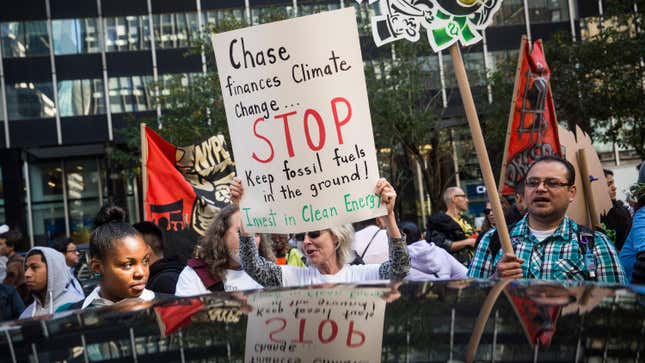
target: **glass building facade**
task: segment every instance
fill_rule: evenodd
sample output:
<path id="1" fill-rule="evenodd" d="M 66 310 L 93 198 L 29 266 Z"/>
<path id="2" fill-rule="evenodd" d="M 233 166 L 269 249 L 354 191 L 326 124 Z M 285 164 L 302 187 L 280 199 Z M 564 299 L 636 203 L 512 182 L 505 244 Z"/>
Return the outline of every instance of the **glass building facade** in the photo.
<path id="1" fill-rule="evenodd" d="M 0 166 L 0 222 L 21 229 L 36 244 L 42 244 L 53 238 L 64 235 L 83 239 L 99 206 L 107 200 L 122 200 L 127 204 L 133 221 L 138 220 L 141 212 L 135 180 L 122 180 L 110 167 L 110 149 L 119 141 L 117 130 L 125 125 L 127 118 L 155 115 L 164 112 L 153 104 L 154 84 L 160 84 L 173 75 L 187 75 L 186 79 L 208 66 L 198 54 L 184 54 L 200 35 L 200 26 L 215 25 L 233 17 L 251 24 L 263 23 L 270 19 L 300 16 L 352 6 L 357 9 L 357 19 L 366 62 L 385 72 L 388 60 L 376 55 L 371 37 L 370 18 L 380 12 L 379 5 L 347 0 L 226 0 L 166 1 L 125 0 L 23 0 L 20 7 L 7 3 L 0 5 L 0 149 L 2 162 Z M 534 38 L 548 38 L 559 30 L 579 33 L 578 18 L 598 13 L 597 4 L 565 0 L 505 0 L 486 35 L 486 45 L 479 44 L 464 51 L 464 60 L 471 83 L 485 91 L 487 73 L 495 70 L 495 64 L 505 57 L 516 54 L 521 34 L 531 33 Z M 448 55 L 445 51 L 443 55 L 427 55 L 428 91 L 443 93 L 445 107 L 457 107 L 446 97 L 457 86 Z"/>

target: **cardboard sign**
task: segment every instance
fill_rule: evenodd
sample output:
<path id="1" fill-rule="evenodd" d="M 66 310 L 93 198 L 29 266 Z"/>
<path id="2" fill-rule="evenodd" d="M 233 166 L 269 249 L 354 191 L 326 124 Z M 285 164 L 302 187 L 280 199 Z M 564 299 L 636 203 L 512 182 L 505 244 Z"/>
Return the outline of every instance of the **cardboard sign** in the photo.
<path id="1" fill-rule="evenodd" d="M 214 35 L 213 42 L 237 173 L 246 190 L 241 203 L 241 217 L 246 231 L 288 233 L 315 230 L 385 215 L 386 211 L 379 198 L 373 193 L 379 176 L 354 8 L 349 8 L 252 27 Z"/>
<path id="2" fill-rule="evenodd" d="M 381 362 L 381 356 L 384 316 L 386 301 L 381 297 L 390 288 L 324 288 L 300 290 L 261 292 L 250 295 L 248 301 L 253 310 L 248 317 L 245 350 L 245 362 L 287 361 L 312 362 Z"/>
<path id="3" fill-rule="evenodd" d="M 422 1 L 408 0 L 369 0 L 369 5 L 379 1 L 381 15 L 373 16 L 372 21 L 372 27 L 373 39 L 378 47 L 400 39 L 416 42 L 420 39 L 421 28 L 425 28 L 429 44 L 435 52 L 439 52 L 458 42 L 464 46 L 471 46 L 484 38 L 481 33 L 491 22 L 494 15 L 501 6 L 502 0 L 473 1 L 469 0 L 462 1 L 446 0 L 426 0 Z M 364 0 L 355 0 L 360 4 Z"/>
<path id="4" fill-rule="evenodd" d="M 564 158 L 573 164 L 576 176 L 575 183 L 577 190 L 574 200 L 569 206 L 566 214 L 573 219 L 577 223 L 581 225 L 588 225 L 588 218 L 587 205 L 585 201 L 585 196 L 583 190 L 581 173 L 578 164 L 577 154 L 578 148 L 574 134 L 565 128 L 558 126 L 558 132 L 562 153 L 562 157 Z"/>

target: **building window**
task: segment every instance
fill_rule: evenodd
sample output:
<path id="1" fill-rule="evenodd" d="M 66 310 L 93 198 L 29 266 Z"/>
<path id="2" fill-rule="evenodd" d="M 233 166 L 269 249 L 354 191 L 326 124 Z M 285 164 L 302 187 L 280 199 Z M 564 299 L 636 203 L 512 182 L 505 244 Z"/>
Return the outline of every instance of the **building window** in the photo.
<path id="1" fill-rule="evenodd" d="M 189 47 L 199 36 L 199 29 L 197 13 L 176 13 L 174 14 L 161 14 L 153 15 L 154 30 L 156 46 L 159 48 L 182 48 Z"/>
<path id="2" fill-rule="evenodd" d="M 12 22 L 0 23 L 0 31 L 2 43 L 2 53 L 4 58 L 9 58 L 35 56 L 44 56 L 49 55 L 49 45 L 46 21 L 26 21 L 24 22 Z"/>
<path id="3" fill-rule="evenodd" d="M 86 18 L 84 19 L 74 19 L 52 20 L 52 27 L 54 51 L 55 55 L 75 54 L 96 53 L 100 51 L 99 36 L 96 18 Z"/>
<path id="4" fill-rule="evenodd" d="M 121 77 L 109 78 L 109 90 L 110 108 L 111 112 L 116 113 L 144 111 L 152 109 L 152 94 L 151 85 L 153 80 L 151 76 L 131 76 L 129 77 Z"/>
<path id="5" fill-rule="evenodd" d="M 4 199 L 4 194 L 3 181 L 2 168 L 0 168 L 0 224 L 5 224 L 6 222 L 5 209 L 4 204 L 5 206 Z"/>
<path id="6" fill-rule="evenodd" d="M 63 192 L 63 173 L 62 164 L 60 161 L 29 164 L 29 171 L 31 191 L 34 240 L 39 243 L 43 243 L 58 237 L 65 236 L 66 233 Z"/>
<path id="7" fill-rule="evenodd" d="M 492 25 L 512 25 L 525 24 L 524 9 L 523 4 L 523 0 L 505 0 L 498 11 L 494 16 L 493 20 Z M 532 0 L 528 2 L 535 1 Z"/>
<path id="8" fill-rule="evenodd" d="M 273 5 L 275 6 L 259 7 L 251 7 L 251 20 L 253 25 L 255 25 L 277 21 L 287 19 L 294 16 L 294 11 L 293 6 L 279 5 Z"/>
<path id="9" fill-rule="evenodd" d="M 309 4 L 298 1 L 298 16 L 302 16 L 335 10 L 340 8 L 340 4 L 337 0 L 333 3 L 322 3 L 310 2 Z"/>
<path id="10" fill-rule="evenodd" d="M 72 116 L 81 116 L 102 114 L 106 113 L 103 82 L 101 79 L 86 79 L 84 80 L 67 80 L 58 82 L 58 107 L 61 117 Z"/>
<path id="11" fill-rule="evenodd" d="M 370 37 L 372 33 L 371 26 L 371 19 L 375 16 L 380 15 L 379 3 L 375 3 L 371 5 L 367 5 L 367 1 L 362 4 L 358 4 L 354 2 L 350 3 L 355 7 L 356 13 L 356 17 L 359 33 L 361 35 L 370 35 Z M 347 4 L 347 2 L 344 3 Z"/>
<path id="12" fill-rule="evenodd" d="M 220 26 L 222 22 L 228 22 L 234 20 L 242 23 L 245 22 L 245 18 L 244 9 L 223 9 L 219 10 L 209 10 L 204 14 L 205 18 L 205 23 L 217 26 Z"/>
<path id="13" fill-rule="evenodd" d="M 531 23 L 544 23 L 568 21 L 569 19 L 569 15 L 568 0 L 532 0 L 528 2 L 529 6 L 529 18 Z"/>
<path id="14" fill-rule="evenodd" d="M 105 18 L 106 46 L 106 51 L 110 52 L 123 51 L 128 51 L 145 50 L 150 48 L 150 41 L 149 43 L 150 34 L 149 25 L 147 16 L 128 16 L 124 17 Z"/>
<path id="15" fill-rule="evenodd" d="M 100 208 L 100 203 L 99 180 L 100 176 L 98 164 L 96 159 L 79 159 L 81 160 L 65 161 L 65 175 L 67 183 L 67 193 L 69 214 L 70 232 L 72 237 L 76 242 L 85 243 L 89 242 L 89 237 L 94 218 Z"/>
<path id="16" fill-rule="evenodd" d="M 52 82 L 37 83 L 27 82 L 20 82 L 12 85 L 7 84 L 6 91 L 8 116 L 10 120 L 16 120 L 40 118 L 48 118 L 55 117 L 56 109 L 54 100 Z"/>

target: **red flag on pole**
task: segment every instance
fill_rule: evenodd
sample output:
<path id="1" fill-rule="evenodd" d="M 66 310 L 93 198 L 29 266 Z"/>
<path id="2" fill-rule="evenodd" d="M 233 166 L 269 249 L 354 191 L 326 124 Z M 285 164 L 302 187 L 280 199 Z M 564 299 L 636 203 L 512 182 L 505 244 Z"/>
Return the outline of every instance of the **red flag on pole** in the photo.
<path id="1" fill-rule="evenodd" d="M 508 129 L 505 154 L 503 161 L 501 180 L 501 188 L 502 195 L 512 195 L 518 182 L 523 179 L 531 163 L 543 155 L 562 155 L 558 135 L 558 125 L 549 81 L 550 75 L 550 70 L 545 58 L 541 40 L 534 41 L 533 50 L 529 50 L 528 41 L 524 36 L 520 50 L 520 58 L 516 77 L 515 90 Z"/>
<path id="2" fill-rule="evenodd" d="M 194 244 L 199 237 L 204 235 L 214 217 L 219 209 L 230 203 L 229 186 L 234 175 L 233 162 L 227 149 L 223 135 L 214 136 L 199 144 L 185 147 L 178 147 L 169 143 L 148 127 L 141 127 L 146 136 L 142 138 L 142 150 L 144 169 L 144 219 L 155 223 L 164 232 L 166 253 L 186 258 L 191 255 Z"/>

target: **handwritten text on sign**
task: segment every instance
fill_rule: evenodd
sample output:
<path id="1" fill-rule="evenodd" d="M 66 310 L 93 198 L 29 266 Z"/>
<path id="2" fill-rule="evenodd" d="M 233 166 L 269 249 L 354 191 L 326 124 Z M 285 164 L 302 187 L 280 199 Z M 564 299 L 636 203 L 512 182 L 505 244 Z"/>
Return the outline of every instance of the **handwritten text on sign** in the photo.
<path id="1" fill-rule="evenodd" d="M 259 362 L 281 358 L 302 362 L 345 361 L 366 362 L 380 362 L 385 308 L 386 303 L 381 297 L 389 288 L 368 288 L 352 289 L 344 288 L 297 290 L 255 293 L 249 297 L 249 303 L 253 308 L 253 312 L 249 315 L 246 338 L 245 362 Z"/>
<path id="2" fill-rule="evenodd" d="M 215 35 L 213 41 L 237 172 L 246 190 L 241 205 L 242 224 L 250 232 L 302 232 L 366 219 L 385 214 L 380 198 L 372 193 L 379 177 L 354 8 L 340 10 L 242 29 Z"/>

